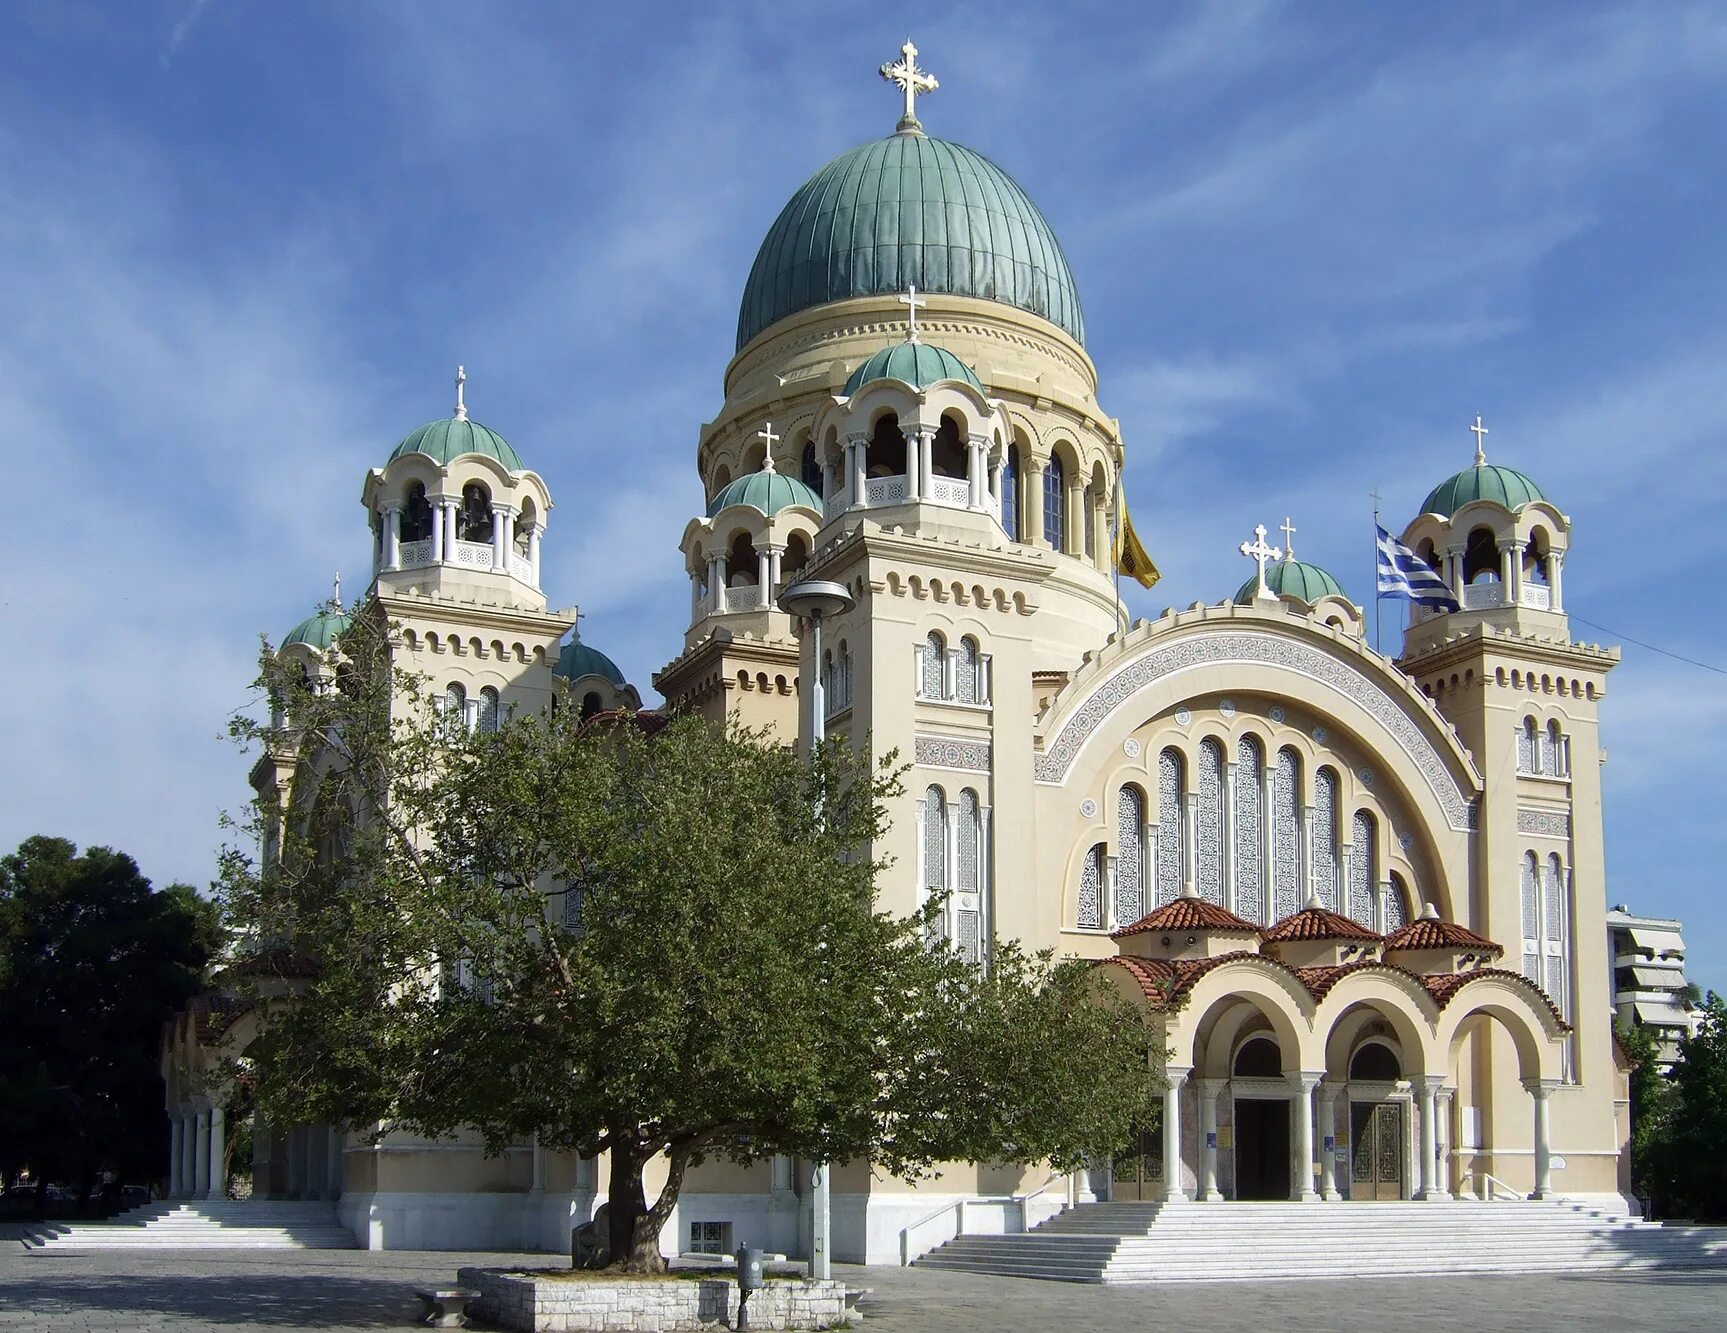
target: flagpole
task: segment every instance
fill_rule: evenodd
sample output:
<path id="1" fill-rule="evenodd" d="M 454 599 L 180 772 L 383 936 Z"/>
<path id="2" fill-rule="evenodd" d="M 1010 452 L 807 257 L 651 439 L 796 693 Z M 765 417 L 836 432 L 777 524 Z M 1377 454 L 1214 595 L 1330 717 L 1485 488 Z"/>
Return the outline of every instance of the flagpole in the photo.
<path id="1" fill-rule="evenodd" d="M 1373 604 L 1373 626 L 1374 650 L 1376 654 L 1381 653 L 1380 613 L 1381 596 L 1378 590 L 1378 576 L 1379 554 L 1378 542 L 1380 497 L 1377 487 L 1372 491 L 1374 527 L 1374 558 L 1372 587 L 1375 593 Z"/>

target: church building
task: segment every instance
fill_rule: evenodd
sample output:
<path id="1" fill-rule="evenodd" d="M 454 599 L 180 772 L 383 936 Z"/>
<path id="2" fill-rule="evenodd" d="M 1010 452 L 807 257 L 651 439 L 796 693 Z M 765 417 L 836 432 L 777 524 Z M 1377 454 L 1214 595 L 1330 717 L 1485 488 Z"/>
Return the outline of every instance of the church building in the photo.
<path id="1" fill-rule="evenodd" d="M 969 1226 L 1010 1230 L 1088 1200 L 1285 1200 L 1317 1209 L 1378 1200 L 1561 1196 L 1627 1206 L 1625 1072 L 1611 1029 L 1598 718 L 1618 651 L 1573 640 L 1562 592 L 1571 521 L 1528 475 L 1487 459 L 1480 420 L 1474 462 L 1437 483 L 1400 534 L 1450 591 L 1450 605 L 1414 609 L 1397 657 L 1373 651 L 1360 607 L 1331 573 L 1296 557 L 1294 524 L 1250 534 L 1246 582 L 1150 622 L 1127 625 L 1115 578 L 1128 528 L 1121 484 L 1129 448 L 1103 403 L 1075 282 L 1056 235 L 1023 188 L 980 152 L 926 133 L 915 100 L 935 87 L 910 44 L 882 73 L 904 93 L 898 126 L 821 166 L 773 218 L 749 272 L 718 412 L 700 430 L 695 455 L 706 500 L 679 542 L 689 586 L 689 626 L 652 681 L 668 707 L 775 728 L 783 738 L 859 737 L 912 762 L 885 847 L 884 906 L 908 913 L 940 894 L 947 939 L 983 967 L 996 936 L 1093 960 L 1104 983 L 1147 1011 L 1169 1046 L 1168 1087 L 1143 1136 L 1076 1176 L 958 1163 L 913 1188 L 859 1162 L 834 1165 L 827 1183 L 834 1259 L 902 1263 Z M 374 535 L 375 577 L 366 593 L 397 626 L 404 664 L 432 679 L 473 728 L 547 705 L 560 678 L 585 712 L 640 708 L 641 694 L 541 588 L 541 543 L 556 540 L 552 488 L 574 463 L 510 442 L 469 417 L 459 382 L 454 414 L 411 432 L 363 478 L 361 500 Z M 567 1250 L 570 1230 L 604 1201 L 604 1161 L 390 1137 L 373 1148 L 319 1125 L 255 1134 L 258 1193 L 330 1201 L 363 1245 Z M 666 1248 L 728 1252 L 736 1239 L 806 1254 L 814 1222 L 810 1164 L 783 1158 L 748 1169 L 710 1161 L 691 1171 Z M 221 1113 L 198 1076 L 246 1032 L 189 1011 L 165 1045 L 180 1192 L 205 1190 Z M 334 598 L 281 643 L 314 673 L 333 672 L 346 612 Z M 823 618 L 819 661 L 808 625 L 780 609 L 783 590 L 810 578 L 840 584 L 846 605 Z M 261 756 L 251 782 L 286 807 L 296 776 L 293 754 Z"/>

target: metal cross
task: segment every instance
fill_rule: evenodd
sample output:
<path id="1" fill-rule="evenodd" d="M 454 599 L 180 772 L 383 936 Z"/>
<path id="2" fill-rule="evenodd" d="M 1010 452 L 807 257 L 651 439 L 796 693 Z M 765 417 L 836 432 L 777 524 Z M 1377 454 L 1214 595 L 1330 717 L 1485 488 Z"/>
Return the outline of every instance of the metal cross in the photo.
<path id="1" fill-rule="evenodd" d="M 341 576 L 339 570 L 335 572 L 333 581 L 332 608 L 339 613 L 342 609 L 341 586 Z"/>
<path id="2" fill-rule="evenodd" d="M 1255 527 L 1255 541 L 1251 543 L 1243 542 L 1239 548 L 1241 554 L 1257 561 L 1257 583 L 1256 598 L 1270 598 L 1270 593 L 1265 580 L 1265 569 L 1267 561 L 1281 559 L 1282 553 L 1279 548 L 1268 546 L 1265 541 L 1267 530 L 1262 523 Z"/>
<path id="3" fill-rule="evenodd" d="M 1297 530 L 1287 515 L 1281 529 L 1285 538 L 1283 560 L 1295 560 L 1293 549 L 1293 535 Z"/>
<path id="4" fill-rule="evenodd" d="M 900 129 L 916 128 L 919 123 L 915 114 L 915 97 L 939 88 L 938 81 L 931 75 L 919 69 L 916 64 L 917 50 L 909 39 L 901 48 L 901 61 L 882 65 L 879 72 L 884 79 L 899 86 L 904 94 L 904 112 L 899 125 Z"/>
<path id="5" fill-rule="evenodd" d="M 915 343 L 919 340 L 916 325 L 916 311 L 918 307 L 928 305 L 927 299 L 922 299 L 917 296 L 917 289 L 913 285 L 908 287 L 908 293 L 897 298 L 900 303 L 907 306 L 909 323 L 908 341 Z"/>
<path id="6" fill-rule="evenodd" d="M 772 455 L 772 448 L 782 437 L 773 432 L 771 420 L 765 423 L 764 429 L 756 433 L 756 438 L 763 440 L 765 444 L 763 470 L 771 472 L 775 470 Z"/>
<path id="7" fill-rule="evenodd" d="M 1478 412 L 1474 425 L 1470 428 L 1476 437 L 1476 451 L 1475 464 L 1478 468 L 1486 463 L 1483 443 L 1483 438 L 1489 431 L 1482 423 L 1482 416 Z"/>
<path id="8" fill-rule="evenodd" d="M 465 368 L 459 364 L 456 379 L 456 405 L 454 411 L 454 418 L 458 420 L 467 420 L 467 411 L 464 401 L 463 387 L 466 381 Z"/>

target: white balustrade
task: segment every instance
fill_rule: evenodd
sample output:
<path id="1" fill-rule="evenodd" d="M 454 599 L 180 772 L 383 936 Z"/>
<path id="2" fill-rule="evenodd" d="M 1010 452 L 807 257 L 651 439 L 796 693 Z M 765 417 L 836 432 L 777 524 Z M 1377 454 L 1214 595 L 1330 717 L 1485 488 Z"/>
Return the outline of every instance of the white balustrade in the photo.
<path id="1" fill-rule="evenodd" d="M 755 586 L 744 586 L 725 589 L 725 608 L 727 612 L 749 611 L 761 609 L 761 589 Z"/>
<path id="2" fill-rule="evenodd" d="M 1520 590 L 1520 599 L 1522 604 L 1533 609 L 1547 610 L 1551 608 L 1551 591 L 1549 587 L 1525 582 Z"/>
<path id="3" fill-rule="evenodd" d="M 970 494 L 970 485 L 966 479 L 935 476 L 930 479 L 930 491 L 927 497 L 932 502 L 946 506 L 960 508 L 969 508 Z"/>
<path id="4" fill-rule="evenodd" d="M 531 560 L 512 551 L 509 558 L 509 566 L 511 575 L 522 582 L 532 585 L 534 580 Z"/>
<path id="5" fill-rule="evenodd" d="M 399 567 L 405 569 L 433 564 L 433 552 L 434 544 L 432 539 L 428 538 L 423 540 L 402 543 L 399 548 Z"/>
<path id="6" fill-rule="evenodd" d="M 872 507 L 903 503 L 908 498 L 907 481 L 904 475 L 870 478 L 865 481 L 865 505 Z"/>
<path id="7" fill-rule="evenodd" d="M 494 557 L 493 547 L 490 543 L 486 543 L 458 540 L 454 544 L 454 558 L 452 563 L 462 566 L 489 570 L 493 567 Z"/>
<path id="8" fill-rule="evenodd" d="M 1464 588 L 1461 603 L 1464 610 L 1490 609 L 1506 606 L 1503 584 L 1493 581 L 1468 585 Z"/>

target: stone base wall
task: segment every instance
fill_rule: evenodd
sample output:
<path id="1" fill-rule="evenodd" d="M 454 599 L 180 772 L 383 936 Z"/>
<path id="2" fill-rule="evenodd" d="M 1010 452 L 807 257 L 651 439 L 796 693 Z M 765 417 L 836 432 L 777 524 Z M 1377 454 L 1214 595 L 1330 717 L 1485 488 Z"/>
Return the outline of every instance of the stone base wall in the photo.
<path id="1" fill-rule="evenodd" d="M 676 1333 L 735 1326 L 740 1292 L 734 1279 L 720 1278 L 616 1281 L 546 1278 L 494 1269 L 461 1268 L 457 1282 L 482 1294 L 468 1306 L 473 1316 L 525 1333 L 598 1333 L 602 1330 L 660 1330 Z M 749 1297 L 750 1326 L 760 1329 L 824 1329 L 844 1320 L 844 1282 L 829 1280 L 773 1280 Z"/>

